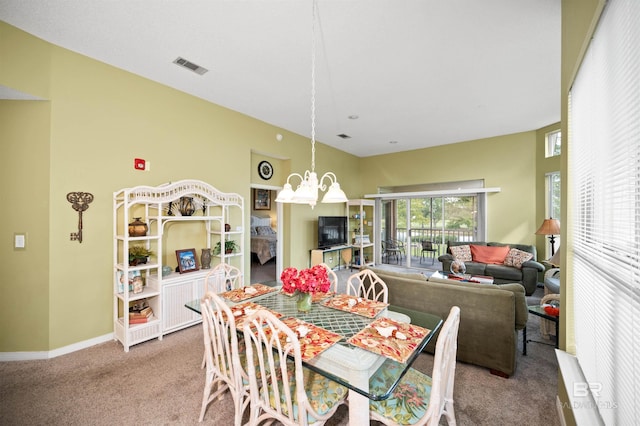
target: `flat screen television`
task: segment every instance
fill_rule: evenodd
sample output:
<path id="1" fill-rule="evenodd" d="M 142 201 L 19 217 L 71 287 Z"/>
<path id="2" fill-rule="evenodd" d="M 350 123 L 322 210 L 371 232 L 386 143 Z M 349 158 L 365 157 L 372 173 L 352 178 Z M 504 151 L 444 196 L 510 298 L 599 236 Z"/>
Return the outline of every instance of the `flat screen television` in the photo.
<path id="1" fill-rule="evenodd" d="M 318 216 L 318 248 L 323 249 L 337 246 L 346 245 L 348 244 L 348 225 L 346 216 Z"/>

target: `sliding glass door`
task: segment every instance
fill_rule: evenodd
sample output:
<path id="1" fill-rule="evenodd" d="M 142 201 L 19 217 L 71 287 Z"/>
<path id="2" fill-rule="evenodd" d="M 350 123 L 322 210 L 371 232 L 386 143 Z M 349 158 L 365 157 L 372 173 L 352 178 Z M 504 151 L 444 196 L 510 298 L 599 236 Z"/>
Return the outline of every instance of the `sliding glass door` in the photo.
<path id="1" fill-rule="evenodd" d="M 382 200 L 381 240 L 387 244 L 399 244 L 403 250 L 402 263 L 408 267 L 420 261 L 423 241 L 430 241 L 436 250 L 436 257 L 445 252 L 448 241 L 469 241 L 480 240 L 484 238 L 484 226 L 479 218 L 483 217 L 484 205 L 484 195 L 467 195 L 459 196 L 408 197 Z M 397 259 L 386 259 L 382 261 L 395 263 Z"/>

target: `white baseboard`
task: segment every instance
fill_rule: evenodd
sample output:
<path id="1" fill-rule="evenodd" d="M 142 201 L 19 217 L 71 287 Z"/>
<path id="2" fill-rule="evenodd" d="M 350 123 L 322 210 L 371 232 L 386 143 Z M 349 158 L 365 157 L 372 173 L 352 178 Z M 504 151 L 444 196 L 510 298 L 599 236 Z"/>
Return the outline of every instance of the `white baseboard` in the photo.
<path id="1" fill-rule="evenodd" d="M 115 339 L 113 333 L 109 333 L 104 335 L 80 342 L 75 343 L 67 346 L 49 351 L 23 352 L 0 352 L 0 362 L 11 361 L 40 360 L 53 358 L 80 350 Z"/>

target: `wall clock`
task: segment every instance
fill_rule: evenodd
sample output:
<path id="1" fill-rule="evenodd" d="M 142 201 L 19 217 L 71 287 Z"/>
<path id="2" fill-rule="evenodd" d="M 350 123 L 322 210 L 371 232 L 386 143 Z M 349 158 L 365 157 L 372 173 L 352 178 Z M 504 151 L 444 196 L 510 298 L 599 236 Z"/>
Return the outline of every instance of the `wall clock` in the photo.
<path id="1" fill-rule="evenodd" d="M 261 161 L 258 166 L 258 171 L 261 178 L 265 180 L 269 180 L 273 175 L 273 168 L 271 164 L 267 161 Z"/>

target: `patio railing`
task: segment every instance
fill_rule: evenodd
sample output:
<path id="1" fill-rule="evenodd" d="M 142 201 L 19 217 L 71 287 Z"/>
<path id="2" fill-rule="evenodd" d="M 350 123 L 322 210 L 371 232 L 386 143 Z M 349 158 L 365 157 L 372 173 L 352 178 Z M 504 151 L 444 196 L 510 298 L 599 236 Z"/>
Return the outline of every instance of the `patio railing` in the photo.
<path id="1" fill-rule="evenodd" d="M 474 241 L 474 231 L 469 229 L 461 229 L 423 228 L 411 228 L 411 243 L 416 245 L 421 243 L 423 241 L 430 241 L 437 244 L 439 254 L 443 254 L 448 241 Z M 395 239 L 403 242 L 407 241 L 407 228 L 397 228 L 395 235 L 396 235 Z"/>

